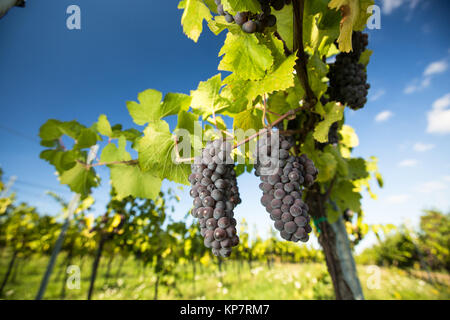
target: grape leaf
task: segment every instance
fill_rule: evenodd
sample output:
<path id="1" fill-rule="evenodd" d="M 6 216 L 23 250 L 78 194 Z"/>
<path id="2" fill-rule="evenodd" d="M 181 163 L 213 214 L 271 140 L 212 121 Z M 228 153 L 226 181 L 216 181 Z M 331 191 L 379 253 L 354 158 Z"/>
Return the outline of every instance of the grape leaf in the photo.
<path id="1" fill-rule="evenodd" d="M 249 129 L 252 129 L 257 131 L 262 128 L 263 128 L 262 122 L 262 118 L 263 114 L 261 110 L 254 108 L 253 109 L 249 109 L 235 115 L 233 125 L 234 130 L 239 129 L 241 129 L 245 131 Z"/>
<path id="2" fill-rule="evenodd" d="M 349 167 L 351 167 L 351 164 L 347 163 L 344 158 L 340 155 L 339 151 L 336 147 L 329 145 L 327 145 L 324 149 L 324 151 L 333 154 L 334 157 L 337 163 L 337 172 L 343 177 L 347 177 L 349 174 Z"/>
<path id="3" fill-rule="evenodd" d="M 161 179 L 167 179 L 179 183 L 188 184 L 188 177 L 190 173 L 190 165 L 183 163 L 177 163 L 175 154 L 174 145 L 175 147 L 173 136 L 169 129 L 168 123 L 162 120 L 149 124 L 144 131 L 144 135 L 138 142 L 139 163 L 143 171 L 149 171 Z"/>
<path id="4" fill-rule="evenodd" d="M 353 128 L 348 125 L 343 125 L 339 133 L 342 137 L 341 143 L 345 146 L 349 148 L 353 148 L 359 145 L 359 140 Z"/>
<path id="5" fill-rule="evenodd" d="M 151 199 L 155 199 L 159 194 L 162 182 L 162 180 L 152 174 L 152 172 L 142 172 L 139 167 L 135 165 L 127 165 L 121 164 L 111 166 L 111 181 L 113 186 L 117 192 L 118 199 L 120 200 L 130 195 L 135 197 Z"/>
<path id="6" fill-rule="evenodd" d="M 124 136 L 121 136 L 118 140 L 118 147 L 113 143 L 109 143 L 103 148 L 102 153 L 100 158 L 100 162 L 126 161 L 131 160 L 131 156 L 129 154 L 126 150 L 126 140 Z"/>
<path id="7" fill-rule="evenodd" d="M 191 147 L 196 148 L 202 148 L 202 128 L 201 123 L 198 118 L 198 115 L 182 110 L 178 115 L 178 121 L 175 130 L 177 137 L 185 137 L 181 134 L 180 129 L 188 130 L 189 134 L 189 142 Z M 179 148 L 180 154 L 182 157 L 182 150 L 184 149 L 180 144 Z M 186 141 L 179 139 L 179 143 L 185 143 Z"/>
<path id="8" fill-rule="evenodd" d="M 99 116 L 97 124 L 97 129 L 100 134 L 106 136 L 111 137 L 113 134 L 113 132 L 110 124 L 108 120 L 106 115 L 103 114 Z"/>
<path id="9" fill-rule="evenodd" d="M 246 80 L 256 80 L 261 79 L 265 76 L 265 72 L 273 65 L 274 60 L 269 49 L 263 45 L 260 44 L 257 38 L 254 34 L 246 34 L 242 32 L 238 34 L 234 34 L 230 32 L 227 35 L 224 45 L 219 52 L 219 56 L 224 55 L 217 69 L 221 70 L 233 72 L 236 77 Z"/>
<path id="10" fill-rule="evenodd" d="M 195 42 L 197 42 L 203 29 L 203 20 L 210 21 L 212 17 L 211 13 L 209 9 L 202 0 L 187 0 L 179 2 L 178 9 L 184 9 L 182 17 L 181 22 L 183 26 L 183 30 L 186 35 Z"/>
<path id="11" fill-rule="evenodd" d="M 53 119 L 49 119 L 48 121 L 41 126 L 39 131 L 39 135 L 41 139 L 46 141 L 55 140 L 60 138 L 62 134 L 60 130 L 60 127 L 61 121 Z"/>
<path id="12" fill-rule="evenodd" d="M 41 152 L 40 158 L 45 160 L 54 166 L 58 173 L 62 173 L 63 171 L 68 170 L 75 166 L 77 160 L 81 155 L 79 151 L 75 150 L 64 151 L 58 150 L 48 149 Z"/>
<path id="13" fill-rule="evenodd" d="M 277 30 L 280 35 L 285 42 L 287 46 L 290 50 L 293 50 L 293 6 L 289 6 L 285 5 L 282 10 L 276 11 L 275 9 L 273 12 L 277 19 Z"/>
<path id="14" fill-rule="evenodd" d="M 353 27 L 358 17 L 360 8 L 359 1 L 361 0 L 331 0 L 329 4 L 329 8 L 332 9 L 341 10 L 342 18 L 340 25 L 340 34 L 337 40 L 339 46 L 339 50 L 343 52 L 350 52 L 352 49 L 352 37 Z"/>
<path id="15" fill-rule="evenodd" d="M 360 201 L 362 197 L 358 192 L 355 192 L 355 186 L 350 181 L 346 180 L 338 180 L 332 189 L 331 196 L 330 198 L 335 201 L 341 210 L 349 209 L 355 212 L 361 212 L 361 205 Z"/>
<path id="16" fill-rule="evenodd" d="M 75 148 L 81 149 L 88 148 L 96 144 L 98 137 L 97 133 L 93 130 L 89 128 L 83 128 L 78 136 L 76 140 L 77 142 L 75 146 Z"/>
<path id="17" fill-rule="evenodd" d="M 200 82 L 196 90 L 191 91 L 191 95 L 192 99 L 191 106 L 194 111 L 202 116 L 204 120 L 208 118 L 211 114 L 227 107 L 229 103 L 226 98 L 221 97 L 219 92 L 222 85 L 221 76 L 222 75 L 218 74 L 204 82 Z"/>
<path id="18" fill-rule="evenodd" d="M 69 186 L 72 192 L 78 193 L 84 197 L 90 194 L 93 187 L 97 187 L 99 184 L 99 179 L 92 168 L 88 170 L 82 165 L 80 163 L 76 163 L 74 167 L 69 170 L 63 172 L 60 177 L 60 182 Z"/>
<path id="19" fill-rule="evenodd" d="M 350 180 L 354 180 L 363 179 L 369 177 L 369 172 L 367 171 L 366 162 L 364 159 L 360 158 L 353 158 L 347 160 L 349 171 L 349 178 Z"/>
<path id="20" fill-rule="evenodd" d="M 317 179 L 318 182 L 323 182 L 331 180 L 334 176 L 337 168 L 337 162 L 335 158 L 331 153 L 325 152 L 319 152 L 313 161 L 319 172 Z"/>
<path id="21" fill-rule="evenodd" d="M 315 139 L 319 142 L 324 143 L 328 141 L 329 130 L 332 124 L 337 121 L 341 120 L 343 116 L 344 106 L 338 103 L 334 102 L 330 102 L 324 106 L 326 113 L 323 120 L 316 125 L 313 135 Z"/>
<path id="22" fill-rule="evenodd" d="M 223 5 L 225 11 L 228 11 L 234 14 L 235 13 L 239 11 L 241 12 L 248 11 L 255 13 L 261 12 L 261 6 L 257 0 L 222 0 L 221 2 Z"/>
<path id="23" fill-rule="evenodd" d="M 161 102 L 162 97 L 162 93 L 152 88 L 138 94 L 139 103 L 132 101 L 127 101 L 127 107 L 131 116 L 136 124 L 141 125 L 155 121 L 157 121 L 167 116 L 177 114 L 179 110 L 188 110 L 191 98 L 187 95 L 176 93 L 168 93 L 165 97 L 163 102 Z"/>
<path id="24" fill-rule="evenodd" d="M 118 201 L 130 195 L 134 197 L 154 199 L 158 196 L 161 186 L 162 181 L 151 172 L 142 172 L 138 165 L 120 164 L 109 165 L 111 176 L 111 183 L 117 193 Z M 103 162 L 126 161 L 131 160 L 131 156 L 126 150 L 126 140 L 124 136 L 121 136 L 118 141 L 118 147 L 114 143 L 110 143 L 103 149 L 100 161 Z"/>
<path id="25" fill-rule="evenodd" d="M 370 58 L 373 52 L 372 50 L 368 50 L 368 49 L 363 52 L 362 53 L 360 57 L 359 62 L 360 63 L 367 67 L 368 64 L 370 60 Z"/>
<path id="26" fill-rule="evenodd" d="M 81 130 L 85 129 L 86 127 L 73 120 L 73 121 L 64 122 L 57 120 L 53 119 L 49 119 L 47 122 L 40 127 L 39 135 L 44 143 L 48 141 L 53 141 L 58 139 L 64 135 L 67 135 L 73 139 L 77 139 L 80 134 Z M 54 144 L 46 144 L 46 146 L 51 146 Z"/>

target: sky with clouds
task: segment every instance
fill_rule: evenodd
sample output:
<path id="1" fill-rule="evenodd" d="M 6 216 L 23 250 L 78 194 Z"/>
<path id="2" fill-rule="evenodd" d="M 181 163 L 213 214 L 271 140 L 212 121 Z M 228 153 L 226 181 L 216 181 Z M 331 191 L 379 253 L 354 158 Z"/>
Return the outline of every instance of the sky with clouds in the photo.
<path id="1" fill-rule="evenodd" d="M 180 24 L 181 12 L 173 1 L 153 1 L 135 0 L 131 6 L 121 1 L 82 1 L 51 0 L 43 2 L 29 1 L 26 9 L 14 8 L 0 23 L 0 36 L 2 43 L 0 54 L 0 101 L 2 116 L 0 120 L 0 164 L 7 177 L 18 176 L 12 190 L 18 193 L 18 199 L 39 207 L 42 212 L 57 214 L 60 208 L 43 192 L 47 189 L 54 191 L 70 200 L 71 194 L 67 188 L 58 184 L 52 168 L 38 157 L 41 150 L 37 135 L 40 125 L 50 118 L 65 120 L 75 119 L 87 125 L 95 122 L 99 114 L 106 113 L 112 123 L 122 123 L 126 127 L 134 126 L 126 110 L 125 101 L 136 99 L 137 93 L 148 88 L 154 88 L 164 92 L 188 92 L 197 87 L 198 83 L 216 74 L 219 60 L 217 54 L 224 40 L 224 34 L 217 37 L 205 30 L 197 45 L 183 35 Z M 409 220 L 415 225 L 423 209 L 434 208 L 450 211 L 450 30 L 449 25 L 450 5 L 449 1 L 427 0 L 383 0 L 374 2 L 381 7 L 381 29 L 368 30 L 370 42 L 369 47 L 374 51 L 368 69 L 368 80 L 371 84 L 368 102 L 364 109 L 355 112 L 348 109 L 345 115 L 347 123 L 354 127 L 359 137 L 360 144 L 354 151 L 354 155 L 364 157 L 377 156 L 386 185 L 381 190 L 373 183 L 373 190 L 379 197 L 374 201 L 365 192 L 363 202 L 367 223 L 393 223 L 397 225 Z M 247 220 L 253 234 L 253 228 L 261 235 L 266 234 L 270 224 L 267 214 L 259 203 L 258 179 L 249 174 L 239 177 L 239 185 L 245 201 L 235 209 L 236 216 Z M 82 16 L 82 31 L 70 31 L 65 27 L 66 9 L 70 4 L 80 4 Z M 101 214 L 108 199 L 108 170 L 100 168 L 99 173 L 105 183 L 93 194 L 96 198 L 95 213 Z M 175 218 L 182 218 L 191 206 L 187 191 L 177 190 L 182 199 L 176 207 Z M 359 250 L 374 242 L 374 236 L 369 236 L 359 246 Z M 176 187 L 173 183 L 164 182 L 164 187 Z"/>

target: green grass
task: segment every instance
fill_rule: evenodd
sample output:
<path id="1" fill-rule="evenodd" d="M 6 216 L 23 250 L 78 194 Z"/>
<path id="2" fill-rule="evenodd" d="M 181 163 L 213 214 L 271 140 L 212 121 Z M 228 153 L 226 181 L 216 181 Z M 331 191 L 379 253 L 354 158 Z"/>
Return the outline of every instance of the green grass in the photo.
<path id="1" fill-rule="evenodd" d="M 270 269 L 264 264 L 253 263 L 251 268 L 247 263 L 228 261 L 222 265 L 222 272 L 219 272 L 216 263 L 205 267 L 197 266 L 197 274 L 194 281 L 192 274 L 192 265 L 177 266 L 176 275 L 163 278 L 167 282 L 159 285 L 158 299 L 334 299 L 333 288 L 325 264 L 305 263 L 301 264 L 277 263 Z M 366 266 L 359 266 L 358 271 L 366 299 L 450 299 L 450 289 L 447 285 L 432 284 L 411 276 L 405 271 L 392 268 L 379 268 L 374 270 Z M 105 279 L 108 258 L 104 258 L 101 262 L 96 283 L 94 299 L 153 299 L 154 295 L 156 277 L 150 268 L 143 269 L 142 265 L 132 259 L 128 259 L 123 265 L 121 272 L 117 277 L 120 258 L 113 260 L 110 280 Z M 11 278 L 4 291 L 2 299 L 34 299 L 49 257 L 34 256 L 19 262 L 18 269 L 15 278 Z M 84 262 L 76 259 L 73 264 L 81 266 L 81 289 L 66 289 L 66 299 L 86 299 L 89 283 L 92 259 L 85 258 Z M 64 258 L 62 254 L 56 265 L 45 295 L 45 299 L 59 299 L 63 281 L 64 271 L 61 266 Z M 0 280 L 3 279 L 9 259 L 3 255 L 0 261 Z"/>

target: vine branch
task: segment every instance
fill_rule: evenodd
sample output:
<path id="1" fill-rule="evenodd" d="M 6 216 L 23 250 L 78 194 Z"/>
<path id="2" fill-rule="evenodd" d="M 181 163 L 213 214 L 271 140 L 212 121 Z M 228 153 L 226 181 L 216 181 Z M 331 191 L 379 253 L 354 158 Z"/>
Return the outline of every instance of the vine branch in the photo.
<path id="1" fill-rule="evenodd" d="M 80 160 L 76 160 L 76 162 L 80 164 L 88 170 L 93 167 L 108 165 L 124 164 L 129 165 L 136 165 L 138 164 L 138 160 L 137 159 L 133 159 L 133 160 L 120 161 L 104 162 L 100 162 L 93 164 L 88 164 Z"/>
<path id="2" fill-rule="evenodd" d="M 297 58 L 295 69 L 302 85 L 305 90 L 306 94 L 306 100 L 310 102 L 310 106 L 312 107 L 317 103 L 317 99 L 314 94 L 309 84 L 307 70 L 307 58 L 304 51 L 303 40 L 303 26 L 304 4 L 304 0 L 293 0 L 293 7 L 294 15 L 293 13 L 294 23 L 294 41 L 293 45 L 294 51 L 297 51 Z"/>

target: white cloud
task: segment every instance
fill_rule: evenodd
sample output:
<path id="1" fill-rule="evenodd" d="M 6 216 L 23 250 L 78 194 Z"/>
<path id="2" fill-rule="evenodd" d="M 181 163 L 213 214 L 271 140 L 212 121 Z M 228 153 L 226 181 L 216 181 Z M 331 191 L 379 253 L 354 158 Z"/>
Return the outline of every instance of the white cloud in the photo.
<path id="1" fill-rule="evenodd" d="M 410 198 L 411 200 L 411 196 L 407 194 L 397 194 L 399 195 L 395 195 L 389 196 L 386 200 L 387 202 L 391 204 L 401 204 L 407 202 Z"/>
<path id="2" fill-rule="evenodd" d="M 427 76 L 428 77 L 424 77 L 419 83 L 419 79 L 415 79 L 412 83 L 405 87 L 404 91 L 402 91 L 406 94 L 411 94 L 415 92 L 420 91 L 430 86 L 431 84 L 431 77 Z"/>
<path id="3" fill-rule="evenodd" d="M 409 4 L 409 8 L 412 10 L 416 7 L 421 0 L 382 0 L 382 10 L 384 14 L 390 14 L 396 9 L 407 3 Z"/>
<path id="4" fill-rule="evenodd" d="M 381 89 L 379 90 L 374 93 L 370 95 L 369 100 L 373 102 L 374 101 L 378 100 L 380 98 L 384 95 L 385 95 L 386 91 L 383 89 Z"/>
<path id="5" fill-rule="evenodd" d="M 432 110 L 428 112 L 427 116 L 428 120 L 427 133 L 433 133 L 446 134 L 450 133 L 450 93 L 448 93 L 442 97 L 438 99 L 433 103 Z"/>
<path id="6" fill-rule="evenodd" d="M 415 92 L 419 89 L 417 85 L 411 84 L 406 87 L 405 88 L 403 92 L 406 94 L 411 94 Z"/>
<path id="7" fill-rule="evenodd" d="M 445 183 L 438 181 L 430 181 L 421 185 L 416 189 L 419 191 L 425 193 L 432 193 L 437 191 L 441 191 L 447 189 L 447 185 Z"/>
<path id="8" fill-rule="evenodd" d="M 383 0 L 382 3 L 382 7 L 383 13 L 388 14 L 392 13 L 392 12 L 403 4 L 404 0 Z"/>
<path id="9" fill-rule="evenodd" d="M 450 107 L 450 93 L 447 93 L 447 94 L 440 98 L 436 100 L 433 104 L 433 109 L 436 109 L 441 110 L 446 109 L 449 105 Z"/>
<path id="10" fill-rule="evenodd" d="M 449 182 L 450 182 L 450 175 L 446 176 L 444 176 L 443 179 L 444 181 Z"/>
<path id="11" fill-rule="evenodd" d="M 444 60 L 440 60 L 442 61 L 436 61 L 429 64 L 424 71 L 424 76 L 429 76 L 445 72 L 448 68 L 448 63 Z"/>
<path id="12" fill-rule="evenodd" d="M 424 152 L 432 149 L 436 146 L 432 144 L 426 144 L 419 142 L 418 142 L 414 144 L 413 149 L 415 151 L 420 152 Z"/>
<path id="13" fill-rule="evenodd" d="M 418 161 L 414 159 L 406 159 L 398 163 L 398 166 L 401 167 L 415 167 L 417 165 Z"/>
<path id="14" fill-rule="evenodd" d="M 376 115 L 375 120 L 377 122 L 382 122 L 386 121 L 394 115 L 391 111 L 387 110 L 381 112 Z"/>
<path id="15" fill-rule="evenodd" d="M 407 85 L 403 91 L 406 94 L 411 94 L 415 92 L 423 90 L 431 85 L 432 76 L 445 72 L 448 68 L 448 64 L 446 60 L 439 60 L 441 61 L 436 61 L 429 64 L 424 70 L 422 79 L 415 79 L 408 85 Z"/>

